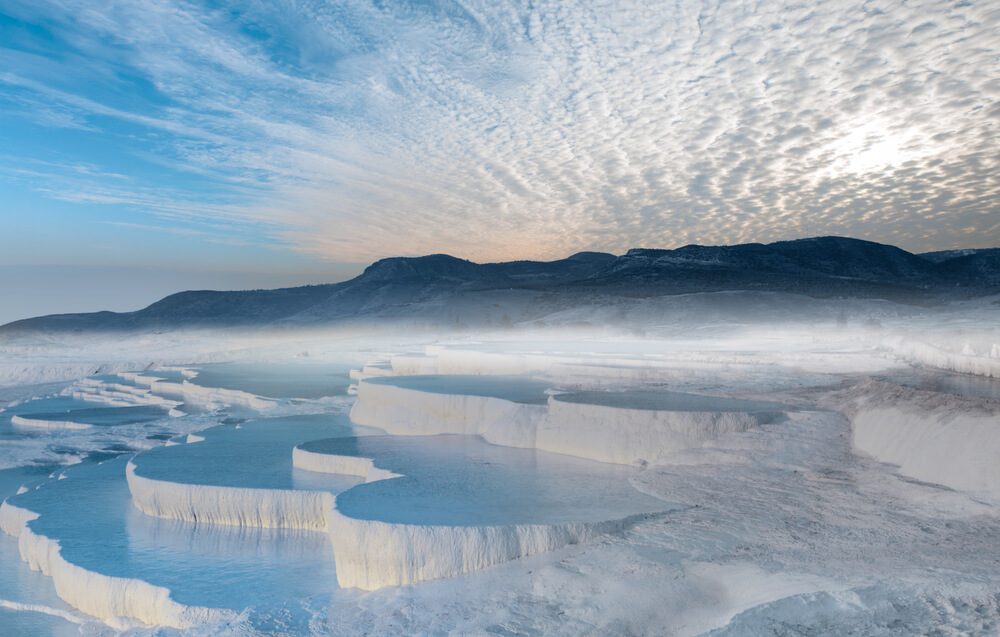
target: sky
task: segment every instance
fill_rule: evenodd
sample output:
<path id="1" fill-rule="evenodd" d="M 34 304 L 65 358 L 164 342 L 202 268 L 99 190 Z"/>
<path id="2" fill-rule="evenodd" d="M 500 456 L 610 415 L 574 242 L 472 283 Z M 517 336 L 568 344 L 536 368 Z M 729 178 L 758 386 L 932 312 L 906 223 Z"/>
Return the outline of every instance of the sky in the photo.
<path id="1" fill-rule="evenodd" d="M 578 251 L 769 241 L 828 234 L 855 236 L 919 251 L 1000 245 L 1000 4 L 996 0 L 821 2 L 655 0 L 281 1 L 213 2 L 158 0 L 0 0 L 0 298 L 19 293 L 19 306 L 0 303 L 0 321 L 31 314 L 53 302 L 29 291 L 35 282 L 74 295 L 70 310 L 140 307 L 173 288 L 258 287 L 342 280 L 379 257 L 443 252 L 480 261 L 560 258 Z"/>

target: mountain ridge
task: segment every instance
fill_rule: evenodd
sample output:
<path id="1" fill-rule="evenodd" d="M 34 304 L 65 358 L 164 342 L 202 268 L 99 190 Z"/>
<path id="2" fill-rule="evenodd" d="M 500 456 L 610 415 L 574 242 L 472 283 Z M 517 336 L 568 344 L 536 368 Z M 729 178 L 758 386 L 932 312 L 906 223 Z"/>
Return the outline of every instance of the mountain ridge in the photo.
<path id="1" fill-rule="evenodd" d="M 976 296 L 1000 292 L 1000 249 L 954 251 L 954 257 L 932 252 L 928 258 L 894 246 L 846 237 L 825 236 L 785 241 L 715 246 L 691 244 L 674 249 L 634 248 L 619 256 L 597 252 L 582 252 L 554 261 L 521 261 L 479 263 L 445 254 L 383 258 L 369 265 L 359 276 L 345 282 L 266 290 L 224 291 L 192 290 L 175 293 L 133 312 L 103 312 L 53 315 L 24 319 L 0 327 L 0 334 L 21 332 L 168 329 L 199 327 L 251 327 L 315 325 L 418 316 L 440 323 L 460 314 L 474 317 L 513 302 L 535 304 L 540 312 L 550 309 L 562 310 L 605 300 L 674 296 L 700 292 L 751 291 L 780 292 L 818 298 L 864 298 L 923 304 L 957 295 Z"/>

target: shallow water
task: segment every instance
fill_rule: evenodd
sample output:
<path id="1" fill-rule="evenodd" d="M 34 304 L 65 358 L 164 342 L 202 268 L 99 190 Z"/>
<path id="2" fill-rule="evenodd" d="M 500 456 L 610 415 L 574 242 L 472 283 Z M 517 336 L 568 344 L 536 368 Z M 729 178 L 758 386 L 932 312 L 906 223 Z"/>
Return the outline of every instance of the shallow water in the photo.
<path id="1" fill-rule="evenodd" d="M 0 470 L 0 500 L 15 494 L 21 486 L 31 487 L 48 480 L 53 471 L 59 469 L 59 465 L 51 464 L 37 464 L 17 467 Z"/>
<path id="2" fill-rule="evenodd" d="M 43 514 L 30 524 L 35 531 L 58 540 L 64 557 L 72 563 L 105 575 L 135 578 L 172 590 L 171 598 L 183 604 L 242 610 L 249 608 L 249 623 L 261 632 L 307 633 L 312 614 L 303 608 L 336 589 L 336 576 L 329 538 L 323 533 L 284 529 L 244 529 L 148 518 L 132 506 L 124 469 L 135 445 L 160 445 L 175 432 L 201 428 L 225 413 L 169 418 L 161 406 L 112 406 L 61 396 L 49 396 L 17 405 L 0 415 L 0 435 L 6 453 L 23 466 L 0 471 L 0 497 L 9 495 L 12 503 Z M 336 492 L 357 484 L 358 478 L 302 472 L 291 468 L 291 447 L 304 440 L 353 432 L 345 416 L 316 415 L 243 422 L 236 420 L 205 432 L 205 442 L 150 450 L 170 453 L 149 463 L 176 480 L 248 487 L 325 489 Z M 19 558 L 15 539 L 3 536 L 0 557 L 0 634 L 49 635 L 68 629 L 78 635 L 77 621 L 92 622 L 57 598 L 50 579 L 31 572 Z M 97 426 L 87 430 L 59 431 L 12 427 L 10 417 L 16 414 L 48 420 L 71 420 Z M 26 573 L 39 579 L 48 595 L 36 595 L 19 579 Z M 143 388 L 114 374 L 91 379 Z M 63 454 L 68 462 L 84 462 L 68 468 L 50 460 Z M 21 484 L 33 487 L 25 494 L 14 496 Z M 148 371 L 151 376 L 164 378 L 172 375 Z M 68 619 L 59 614 L 64 611 L 76 613 Z M 182 450 L 196 450 L 190 458 Z"/>
<path id="3" fill-rule="evenodd" d="M 142 372 L 142 375 L 154 377 L 173 382 L 181 382 L 189 377 L 179 369 L 152 369 Z"/>
<path id="4" fill-rule="evenodd" d="M 761 401 L 657 390 L 642 390 L 638 391 L 590 391 L 565 393 L 556 395 L 555 399 L 563 402 L 632 409 L 695 412 L 746 412 L 779 411 L 787 408 L 777 403 Z"/>
<path id="5" fill-rule="evenodd" d="M 26 415 L 30 413 L 54 412 L 67 411 L 75 409 L 86 409 L 101 405 L 97 403 L 83 400 L 64 395 L 51 395 L 34 398 L 8 407 L 0 417 L 14 415 Z"/>
<path id="6" fill-rule="evenodd" d="M 308 489 L 338 492 L 359 482 L 358 478 L 294 470 L 292 466 L 292 451 L 295 445 L 320 438 L 354 435 L 356 431 L 345 414 L 320 414 L 255 420 L 235 425 L 218 426 L 198 433 L 206 439 L 197 443 L 155 448 L 139 455 L 134 459 L 137 474 L 146 477 L 188 484 L 277 489 Z"/>
<path id="7" fill-rule="evenodd" d="M 76 623 L 51 615 L 55 611 L 50 607 L 39 605 L 30 605 L 26 608 L 18 602 L 0 599 L 0 626 L 4 634 L 13 637 L 78 637 L 81 633 L 80 627 Z M 64 612 L 70 612 L 67 608 Z"/>
<path id="8" fill-rule="evenodd" d="M 336 588 L 335 570 L 328 538 L 322 533 L 281 529 L 254 529 L 185 523 L 145 516 L 132 506 L 125 475 L 126 456 L 103 463 L 82 465 L 68 470 L 67 479 L 48 482 L 38 489 L 10 499 L 13 504 L 35 511 L 42 516 L 29 523 L 33 531 L 59 541 L 64 558 L 86 569 L 116 577 L 136 578 L 170 589 L 172 599 L 184 604 L 241 610 L 248 606 L 271 607 L 278 603 L 332 591 Z"/>
<path id="9" fill-rule="evenodd" d="M 58 411 L 51 411 L 37 412 L 24 410 L 21 415 L 30 418 L 49 421 L 68 421 L 96 426 L 111 426 L 141 423 L 155 421 L 167 416 L 166 410 L 156 406 L 139 405 L 135 406 L 111 407 L 91 407 Z"/>
<path id="10" fill-rule="evenodd" d="M 416 375 L 414 376 L 379 377 L 365 379 L 366 383 L 390 385 L 412 390 L 432 393 L 468 395 L 498 398 L 524 404 L 545 404 L 548 397 L 546 391 L 552 387 L 551 383 L 522 376 L 444 375 Z"/>
<path id="11" fill-rule="evenodd" d="M 346 511 L 359 502 L 372 519 L 398 517 L 399 521 L 440 524 L 552 523 L 603 520 L 668 509 L 668 504 L 635 491 L 628 482 L 632 470 L 550 454 L 494 446 L 474 437 L 448 436 L 431 439 L 397 439 L 374 435 L 381 443 L 367 443 L 364 436 L 347 438 L 354 449 L 408 475 L 398 480 L 362 486 L 358 477 L 316 473 L 292 468 L 292 447 L 319 439 L 344 441 L 346 436 L 379 433 L 353 426 L 346 414 L 318 414 L 244 420 L 224 418 L 225 412 L 217 413 L 226 423 L 201 431 L 201 442 L 149 449 L 134 457 L 138 475 L 177 482 L 246 488 L 325 490 L 346 498 Z M 132 506 L 124 469 L 130 455 L 113 458 L 110 450 L 104 462 L 89 462 L 61 471 L 65 480 L 47 480 L 42 468 L 0 474 L 0 487 L 12 494 L 31 474 L 41 478 L 41 487 L 11 498 L 12 503 L 42 514 L 30 524 L 33 531 L 58 540 L 67 561 L 108 576 L 135 578 L 170 589 L 172 599 L 184 604 L 250 611 L 250 623 L 261 632 L 306 633 L 316 611 L 305 609 L 336 591 L 336 573 L 328 536 L 320 532 L 279 529 L 251 529 L 188 523 L 145 516 Z M 546 401 L 548 384 L 528 379 L 460 377 L 406 379 L 402 383 L 538 403 Z M 104 407 L 58 397 L 32 403 L 46 414 L 76 414 L 98 423 L 124 422 L 139 415 L 163 416 L 161 408 Z M 196 381 L 235 389 L 288 390 L 249 370 L 220 365 Z M 309 390 L 289 394 L 308 398 L 329 392 L 326 379 Z M 29 613 L 17 612 L 21 624 L 65 619 L 30 619 Z M 156 443 L 165 436 L 147 428 L 145 438 Z M 392 487 L 384 498 L 379 491 L 391 482 Z"/>
<path id="12" fill-rule="evenodd" d="M 796 494 L 819 483 L 780 467 L 778 497 L 745 478 L 759 463 L 736 463 L 700 475 L 699 465 L 637 469 L 532 450 L 493 446 L 474 436 L 390 437 L 352 426 L 344 413 L 241 419 L 250 409 L 211 406 L 212 412 L 170 419 L 157 406 L 158 420 L 128 422 L 129 418 L 154 412 L 82 402 L 61 396 L 19 405 L 0 415 L 0 451 L 33 466 L 0 471 L 0 497 L 13 494 L 23 484 L 42 487 L 13 498 L 13 502 L 44 513 L 31 528 L 60 540 L 66 559 L 103 574 L 142 579 L 171 589 L 180 603 L 248 611 L 250 628 L 238 634 L 384 634 L 446 634 L 462 616 L 470 628 L 510 634 L 614 634 L 614 624 L 603 630 L 565 628 L 564 609 L 578 607 L 601 616 L 600 604 L 628 606 L 615 592 L 619 587 L 631 596 L 648 580 L 627 587 L 628 578 L 655 576 L 665 562 L 700 559 L 707 547 L 719 546 L 718 559 L 725 561 L 790 534 L 792 546 L 811 555 L 818 547 L 802 544 L 810 538 L 785 522 L 805 512 Z M 590 522 L 672 510 L 671 515 L 646 521 L 627 534 L 555 557 L 427 585 L 368 593 L 337 589 L 335 563 L 326 534 L 300 530 L 243 528 L 197 524 L 145 516 L 131 505 L 124 470 L 132 447 L 159 444 L 171 435 L 222 422 L 200 433 L 205 441 L 144 451 L 135 457 L 139 475 L 185 483 L 248 488 L 325 490 L 337 494 L 337 508 L 350 517 L 394 523 L 462 526 Z M 347 386 L 346 365 L 307 363 L 201 365 L 195 384 L 245 391 L 278 399 L 269 414 L 341 408 L 347 400 L 301 401 L 340 393 Z M 72 609 L 56 598 L 50 579 L 29 571 L 18 557 L 16 540 L 0 536 L 0 634 L 77 635 L 79 616 L 61 617 Z M 440 375 L 366 380 L 429 392 L 493 397 L 531 404 L 545 404 L 552 383 L 523 377 Z M 592 391 L 557 394 L 555 400 L 618 407 L 683 411 L 773 411 L 772 403 L 656 391 Z M 364 484 L 358 478 L 297 470 L 290 465 L 295 444 L 312 451 L 374 458 L 377 466 L 403 475 L 399 478 Z M 745 386 L 769 387 L 777 382 L 774 371 L 728 370 L 688 372 L 669 382 L 678 390 L 742 393 Z M 9 415 L 34 410 L 39 414 L 76 414 L 103 425 L 84 432 L 13 431 Z M 995 381 L 930 373 L 905 379 L 939 391 L 997 397 Z M 635 551 L 649 554 L 645 575 L 634 576 L 620 548 L 637 534 L 648 533 L 651 524 L 663 533 Z M 851 459 L 838 447 L 846 438 L 834 431 L 816 445 L 838 469 Z M 762 457 L 792 453 L 764 427 L 747 438 L 761 437 Z M 742 530 L 758 521 L 773 522 L 778 530 L 743 539 Z M 781 517 L 746 515 L 737 505 L 783 510 Z M 803 383 L 814 378 L 789 368 L 779 378 L 782 384 Z M 636 490 L 632 482 L 643 483 L 644 491 L 684 500 L 684 508 Z M 702 523 L 703 509 L 729 497 L 717 516 Z M 36 604 L 42 613 L 4 607 L 4 600 Z M 612 577 L 602 579 L 591 557 L 603 555 Z M 63 456 L 85 462 L 67 470 L 51 461 Z M 180 381 L 182 373 L 153 371 L 143 374 Z M 482 608 L 495 608 L 503 618 L 488 624 Z M 547 632 L 537 618 L 549 610 L 554 616 Z M 549 574 L 535 581 L 532 571 L 545 562 Z M 683 573 L 648 579 L 666 586 Z M 105 375 L 105 382 L 134 385 L 115 375 Z M 681 487 L 649 489 L 648 483 L 671 485 L 675 479 Z M 49 480 L 50 473 L 68 475 L 66 480 Z M 740 447 L 724 457 L 739 457 Z"/>
<path id="13" fill-rule="evenodd" d="M 21 570 L 15 567 L 0 575 L 0 634 L 12 637 L 79 637 L 82 633 L 80 625 L 91 622 L 56 597 L 48 578 L 39 573 L 31 572 L 25 564 Z M 13 565 L 18 561 L 16 540 L 0 536 L 0 563 Z M 13 580 L 10 576 L 13 572 L 17 574 Z M 38 587 L 41 591 L 33 591 L 33 587 Z M 32 576 L 38 580 L 29 581 Z"/>
<path id="14" fill-rule="evenodd" d="M 877 376 L 875 378 L 918 389 L 964 396 L 1000 400 L 1000 379 L 941 372 L 932 372 L 916 369 L 908 369 Z"/>
<path id="15" fill-rule="evenodd" d="M 0 635 L 22 636 L 49 635 L 59 636 L 80 635 L 80 629 L 76 621 L 82 621 L 74 610 L 57 596 L 50 578 L 32 570 L 20 559 L 17 539 L 0 533 Z M 49 480 L 49 474 L 59 467 L 36 465 L 0 470 L 0 500 L 14 495 L 21 486 L 32 488 Z M 64 615 L 73 615 L 73 620 L 67 619 Z"/>
<path id="16" fill-rule="evenodd" d="M 344 362 L 280 362 L 276 363 L 224 363 L 201 365 L 191 367 L 199 373 L 191 382 L 204 387 L 238 390 L 269 398 L 302 399 L 316 399 L 324 397 L 345 395 L 350 384 L 349 371 L 354 365 Z"/>
<path id="17" fill-rule="evenodd" d="M 317 441 L 303 444 L 302 449 L 315 452 L 371 458 L 377 467 L 400 473 L 402 477 L 359 485 L 337 496 L 337 509 L 351 517 L 395 523 L 461 526 L 587 522 L 619 519 L 636 514 L 664 511 L 672 507 L 667 502 L 639 493 L 628 480 L 637 473 L 635 469 L 534 450 L 498 446 L 487 443 L 478 436 L 441 435 L 421 437 L 375 436 Z"/>
<path id="18" fill-rule="evenodd" d="M 13 467 L 40 464 L 51 466 L 62 464 L 73 464 L 89 457 L 99 460 L 153 445 L 160 439 L 174 435 L 177 427 L 197 427 L 197 421 L 189 419 L 182 423 L 177 419 L 168 417 L 166 410 L 160 406 L 140 405 L 114 407 L 61 395 L 48 395 L 17 404 L 0 413 L 0 467 Z M 93 426 L 89 429 L 55 429 L 12 425 L 11 418 L 15 415 L 53 421 L 69 421 Z"/>

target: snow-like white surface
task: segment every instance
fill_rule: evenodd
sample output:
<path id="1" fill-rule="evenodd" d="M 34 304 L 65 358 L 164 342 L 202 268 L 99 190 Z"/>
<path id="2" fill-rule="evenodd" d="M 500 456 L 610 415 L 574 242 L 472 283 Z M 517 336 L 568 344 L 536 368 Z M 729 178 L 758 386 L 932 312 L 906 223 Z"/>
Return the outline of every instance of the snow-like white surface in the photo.
<path id="1" fill-rule="evenodd" d="M 525 404 L 494 397 L 431 392 L 396 386 L 388 382 L 360 382 L 357 400 L 351 412 L 351 419 L 358 424 L 377 427 L 396 435 L 431 435 L 447 433 L 477 435 L 494 444 L 535 449 L 611 463 L 640 464 L 655 462 L 677 451 L 700 446 L 725 434 L 747 431 L 760 423 L 761 414 L 744 411 L 702 411 L 658 409 L 633 409 L 595 404 L 569 403 L 551 395 L 545 405 Z"/>
<path id="2" fill-rule="evenodd" d="M 968 341 L 962 341 L 961 345 L 943 346 L 940 342 L 930 343 L 923 340 L 914 340 L 906 338 L 894 338 L 886 340 L 888 345 L 902 359 L 915 364 L 951 372 L 996 378 L 1000 378 L 1000 345 L 988 342 L 977 348 L 973 348 Z"/>
<path id="3" fill-rule="evenodd" d="M 164 380 L 164 378 L 155 375 L 155 373 L 130 372 L 126 371 L 117 374 L 124 379 L 132 382 L 137 385 L 141 386 L 150 387 L 156 383 Z M 197 374 L 190 370 L 179 370 L 182 372 L 189 372 L 192 376 L 190 377 L 195 377 Z"/>
<path id="4" fill-rule="evenodd" d="M 183 415 L 184 411 L 176 410 L 183 402 L 195 405 L 205 410 L 219 409 L 228 406 L 238 406 L 257 411 L 271 410 L 277 405 L 276 401 L 264 398 L 239 390 L 205 387 L 186 379 L 179 381 L 166 379 L 147 374 L 120 372 L 114 376 L 134 384 L 128 384 L 95 378 L 84 378 L 69 386 L 62 394 L 81 400 L 100 403 L 111 406 L 148 405 L 162 406 L 176 415 Z"/>
<path id="5" fill-rule="evenodd" d="M 154 395 L 200 406 L 205 409 L 216 409 L 226 405 L 233 405 L 242 406 L 257 411 L 266 411 L 272 409 L 276 406 L 276 401 L 271 400 L 238 390 L 204 387 L 186 380 L 179 383 L 171 381 L 159 381 L 152 384 L 149 389 Z"/>
<path id="6" fill-rule="evenodd" d="M 463 434 L 478 435 L 495 444 L 526 448 L 534 448 L 538 425 L 548 412 L 546 406 L 514 402 L 494 397 L 426 392 L 382 383 L 360 382 L 357 399 L 351 411 L 351 420 L 357 424 L 381 428 L 389 433 L 403 435 Z"/>
<path id="7" fill-rule="evenodd" d="M 390 357 L 392 373 L 398 375 L 411 375 L 432 374 L 441 373 L 439 363 L 436 357 L 430 357 L 421 355 L 407 354 L 401 354 Z"/>
<path id="8" fill-rule="evenodd" d="M 63 393 L 76 399 L 105 404 L 109 406 L 152 405 L 164 407 L 169 410 L 178 407 L 182 401 L 168 399 L 154 393 L 152 388 L 158 380 L 151 382 L 149 386 L 133 386 L 91 378 L 85 378 L 68 387 Z"/>
<path id="9" fill-rule="evenodd" d="M 871 381 L 851 392 L 848 408 L 852 424 L 852 441 L 856 449 L 881 461 L 896 465 L 900 473 L 917 479 L 971 492 L 1000 504 L 1000 402 L 917 390 L 888 383 Z"/>
<path id="10" fill-rule="evenodd" d="M 538 360 L 552 359 L 545 371 L 556 381 L 617 388 L 663 383 L 687 391 L 763 396 L 802 407 L 785 422 L 758 424 L 738 433 L 706 438 L 690 448 L 658 455 L 635 479 L 641 490 L 688 505 L 663 518 L 636 522 L 628 532 L 504 563 L 461 577 L 368 592 L 342 591 L 309 606 L 310 620 L 300 632 L 318 635 L 483 633 L 499 627 L 516 634 L 697 634 L 717 628 L 720 635 L 779 634 L 793 629 L 805 634 L 994 634 L 999 621 L 996 537 L 1000 537 L 992 485 L 996 413 L 984 402 L 869 385 L 826 402 L 830 389 L 808 390 L 809 380 L 780 395 L 769 381 L 779 373 L 793 376 L 807 370 L 828 374 L 872 374 L 901 360 L 990 377 L 1000 342 L 993 314 L 958 316 L 944 329 L 928 318 L 919 326 L 885 324 L 864 334 L 821 325 L 793 333 L 726 339 L 711 338 L 598 343 L 587 353 L 585 345 L 538 342 L 535 353 L 520 343 L 508 358 L 533 358 L 517 367 L 462 353 L 468 364 L 439 368 L 440 351 L 400 361 L 399 373 L 506 373 L 539 370 Z M 509 539 L 492 538 L 485 548 L 475 534 L 425 533 L 382 522 L 389 529 L 346 530 L 345 581 L 364 581 L 370 563 L 373 585 L 409 578 L 425 569 L 419 556 L 443 555 L 442 573 L 462 573 L 463 565 L 487 563 Z M 42 345 L 30 351 L 2 351 L 0 376 L 29 367 L 24 378 L 74 380 L 97 370 L 138 369 L 157 361 L 225 360 L 258 354 L 217 336 L 179 352 L 168 340 L 108 344 L 94 343 L 68 354 Z M 24 431 L 3 449 L 5 464 L 85 458 L 93 431 Z M 295 465 L 314 471 L 343 471 L 374 479 L 373 464 L 308 458 L 295 454 Z M 180 441 L 191 430 L 213 424 L 210 417 L 196 412 L 163 425 Z M 144 449 L 149 429 L 114 427 L 113 442 Z M 257 635 L 253 630 L 235 629 L 224 622 L 197 627 L 205 634 Z M 444 415 L 457 430 L 463 411 L 475 415 L 480 407 L 450 406 Z M 114 387 L 105 405 L 124 404 L 135 392 Z M 0 590 L 2 614 L 28 607 Z M 526 405 L 547 412 L 535 425 L 534 448 L 554 407 Z M 851 423 L 833 412 L 810 411 L 812 400 L 848 412 Z M 415 409 L 399 408 L 392 417 L 403 421 L 430 406 L 417 404 Z M 26 521 L 4 511 L 0 525 L 21 529 Z M 418 351 L 414 344 L 382 345 L 367 351 Z M 387 547 L 396 566 L 380 564 L 379 543 Z M 144 386 L 155 370 L 124 380 Z M 52 456 L 52 440 L 72 454 Z M 437 426 L 431 421 L 416 425 L 431 434 Z M 320 339 L 302 349 L 322 351 Z M 61 378 L 74 365 L 84 373 Z M 731 392 L 713 388 L 740 382 Z M 413 433 L 397 422 L 397 433 Z M 386 374 L 377 366 L 368 377 Z M 95 592 L 105 584 L 87 583 Z"/>
<path id="11" fill-rule="evenodd" d="M 517 342 L 498 348 L 495 344 L 451 346 L 429 345 L 424 356 L 404 355 L 391 357 L 393 372 L 399 375 L 426 374 L 534 375 L 543 374 L 558 378 L 578 377 L 602 384 L 615 377 L 627 382 L 664 382 L 689 374 L 713 373 L 733 377 L 749 370 L 774 363 L 808 373 L 875 372 L 892 366 L 892 357 L 880 352 L 869 342 L 870 335 L 850 332 L 839 338 L 819 338 L 813 330 L 790 329 L 774 332 L 740 334 L 720 339 L 709 347 L 703 342 L 691 343 L 666 340 L 627 340 L 610 343 L 592 340 L 577 342 Z M 420 360 L 420 366 L 409 364 L 411 360 Z M 397 357 L 404 362 L 397 366 Z"/>
<path id="12" fill-rule="evenodd" d="M 536 436 L 536 448 L 605 462 L 627 464 L 645 464 L 660 461 L 676 452 L 699 447 L 728 433 L 746 432 L 760 424 L 759 414 L 740 411 L 675 411 L 644 409 L 633 409 L 601 405 L 567 402 L 554 395 L 549 401 L 547 417 L 542 420 Z"/>
<path id="13" fill-rule="evenodd" d="M 370 590 L 454 576 L 477 571 L 509 561 L 554 550 L 567 545 L 581 543 L 609 533 L 620 532 L 630 526 L 641 517 L 613 521 L 554 525 L 446 526 L 392 524 L 379 521 L 353 519 L 333 509 L 329 523 L 330 535 L 337 561 L 337 575 L 340 586 Z"/>
<path id="14" fill-rule="evenodd" d="M 367 378 L 379 377 L 392 375 L 396 373 L 389 362 L 382 364 L 369 364 L 365 365 L 360 369 L 350 369 L 349 376 L 352 381 L 358 381 Z M 419 369 L 416 367 L 408 366 L 407 369 Z M 400 367 L 403 368 L 402 362 Z"/>
<path id="15" fill-rule="evenodd" d="M 44 359 L 36 361 L 6 360 L 0 359 L 0 387 L 41 384 L 74 381 L 99 372 L 109 372 L 132 369 L 143 364 L 132 360 L 119 360 L 109 363 L 96 363 L 91 360 L 48 360 Z M 16 352 L 15 357 L 20 358 L 23 354 Z"/>

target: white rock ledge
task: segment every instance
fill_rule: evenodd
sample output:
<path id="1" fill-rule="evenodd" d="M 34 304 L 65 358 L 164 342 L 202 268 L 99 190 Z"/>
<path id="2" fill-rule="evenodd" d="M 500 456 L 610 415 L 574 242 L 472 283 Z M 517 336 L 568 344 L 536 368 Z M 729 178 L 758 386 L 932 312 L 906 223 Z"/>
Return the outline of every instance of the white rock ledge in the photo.
<path id="1" fill-rule="evenodd" d="M 62 421 L 42 419 L 14 415 L 11 419 L 11 423 L 16 426 L 38 429 L 61 430 L 82 430 L 89 429 L 93 426 L 89 424 L 70 421 Z"/>
<path id="2" fill-rule="evenodd" d="M 82 379 L 62 392 L 77 399 L 108 404 L 114 406 L 137 405 L 157 405 L 169 409 L 176 408 L 186 402 L 206 409 L 210 409 L 225 405 L 241 406 L 260 411 L 272 410 L 279 402 L 244 391 L 200 386 L 187 380 L 178 381 L 127 373 L 119 373 L 118 377 L 138 384 L 134 386 L 91 378 Z"/>
<path id="3" fill-rule="evenodd" d="M 370 590 L 456 576 L 477 571 L 509 561 L 584 542 L 608 533 L 620 532 L 656 514 L 643 514 L 612 521 L 553 525 L 529 524 L 498 526 L 440 526 L 397 524 L 351 518 L 334 509 L 331 513 L 329 527 L 337 568 L 337 579 L 340 586 Z"/>
<path id="4" fill-rule="evenodd" d="M 369 590 L 455 576 L 480 570 L 508 561 L 587 541 L 603 534 L 619 532 L 655 514 L 640 514 L 617 520 L 554 525 L 534 524 L 495 526 L 445 526 L 398 524 L 351 518 L 337 511 L 333 494 L 323 492 L 250 489 L 182 484 L 145 478 L 137 474 L 131 462 L 127 468 L 127 478 L 135 506 L 148 515 L 189 521 L 244 526 L 299 528 L 328 531 L 336 559 L 338 585 Z M 296 448 L 293 452 L 294 466 L 307 470 L 361 476 L 368 482 L 399 477 L 394 473 L 374 466 L 372 459 L 315 453 Z"/>
<path id="5" fill-rule="evenodd" d="M 63 391 L 63 395 L 70 396 L 74 399 L 104 404 L 116 407 L 138 405 L 153 405 L 162 407 L 168 410 L 179 406 L 182 402 L 154 395 L 149 388 L 133 386 L 90 378 L 84 378 Z"/>
<path id="6" fill-rule="evenodd" d="M 145 514 L 157 517 L 193 522 L 264 528 L 292 528 L 325 531 L 327 527 L 327 512 L 333 508 L 333 495 L 327 492 L 299 490 L 248 488 L 180 483 L 144 477 L 136 473 L 136 466 L 131 460 L 126 469 L 126 477 L 134 506 Z"/>
<path id="7" fill-rule="evenodd" d="M 349 415 L 354 423 L 380 428 L 391 434 L 402 435 L 426 435 L 449 434 L 479 435 L 493 444 L 534 449 L 538 427 L 549 411 L 545 405 L 517 403 L 499 398 L 458 394 L 434 393 L 387 384 L 361 381 L 359 385 L 357 399 Z"/>
<path id="8" fill-rule="evenodd" d="M 170 590 L 138 579 L 108 576 L 82 568 L 64 559 L 58 542 L 31 530 L 30 522 L 39 517 L 35 512 L 5 502 L 0 507 L 0 528 L 6 533 L 17 538 L 21 558 L 34 570 L 52 578 L 57 595 L 67 603 L 81 611 L 105 621 L 114 622 L 122 618 L 129 618 L 146 624 L 184 629 L 211 622 L 219 622 L 235 618 L 235 613 L 229 610 L 184 605 L 170 599 Z"/>
<path id="9" fill-rule="evenodd" d="M 957 373 L 1000 379 L 1000 346 L 992 343 L 989 349 L 978 354 L 970 350 L 968 344 L 960 351 L 951 351 L 941 346 L 920 341 L 915 341 L 897 337 L 888 339 L 883 344 L 904 360 L 914 364 Z"/>
<path id="10" fill-rule="evenodd" d="M 318 453 L 309 451 L 297 446 L 293 450 L 293 467 L 300 469 L 321 473 L 357 476 L 361 478 L 366 482 L 372 482 L 399 477 L 400 475 L 375 466 L 372 459 L 360 457 Z"/>
<path id="11" fill-rule="evenodd" d="M 371 590 L 457 576 L 477 571 L 509 561 L 588 541 L 601 535 L 623 531 L 640 521 L 661 515 L 657 513 L 638 514 L 615 520 L 561 524 L 527 524 L 467 526 L 423 525 L 356 519 L 340 512 L 335 505 L 329 510 L 328 529 L 336 561 L 338 586 Z M 367 482 L 396 478 L 400 475 L 376 466 L 371 458 L 312 452 L 296 447 L 293 451 L 293 466 L 307 470 L 360 476 Z"/>
<path id="12" fill-rule="evenodd" d="M 186 380 L 178 382 L 164 380 L 155 382 L 150 385 L 150 391 L 153 395 L 199 406 L 206 409 L 224 405 L 243 406 L 256 411 L 266 411 L 278 406 L 276 401 L 261 397 L 244 391 L 218 388 L 203 387 Z"/>
<path id="13" fill-rule="evenodd" d="M 676 411 L 626 408 L 564 401 L 553 395 L 548 402 L 548 416 L 541 424 L 537 433 L 536 448 L 546 451 L 576 456 L 609 463 L 626 464 L 653 464 L 676 452 L 699 447 L 725 434 L 749 431 L 762 423 L 757 413 L 738 411 Z"/>
<path id="14" fill-rule="evenodd" d="M 851 389 L 844 410 L 852 424 L 852 441 L 854 449 L 880 461 L 897 465 L 899 473 L 921 480 L 972 493 L 984 499 L 1000 503 L 1000 438 L 997 434 L 1000 423 L 1000 401 L 959 396 L 914 389 L 882 381 L 869 381 Z"/>
<path id="15" fill-rule="evenodd" d="M 390 434 L 407 435 L 463 434 L 479 435 L 492 444 L 535 449 L 609 463 L 640 464 L 654 463 L 676 452 L 701 446 L 726 434 L 749 431 L 772 416 L 774 411 L 766 412 L 732 410 L 702 411 L 629 408 L 563 401 L 557 396 L 550 396 L 546 405 L 523 404 L 493 397 L 428 392 L 385 383 L 361 381 L 351 420 L 357 424 L 381 428 Z"/>
<path id="16" fill-rule="evenodd" d="M 640 514 L 617 520 L 554 525 L 530 524 L 495 526 L 445 526 L 397 524 L 351 518 L 337 511 L 333 494 L 321 492 L 239 488 L 184 484 L 146 478 L 136 473 L 136 467 L 130 462 L 125 471 L 135 507 L 148 515 L 181 520 L 241 526 L 299 528 L 328 531 L 337 562 L 337 579 L 340 586 L 369 590 L 455 576 L 480 570 L 508 561 L 587 541 L 604 534 L 618 532 L 657 514 Z M 370 458 L 317 453 L 295 448 L 293 452 L 293 465 L 298 468 L 318 472 L 360 476 L 369 482 L 400 477 L 395 473 L 375 466 Z M 12 511 L 0 519 L 16 528 L 22 528 L 24 516 Z"/>

